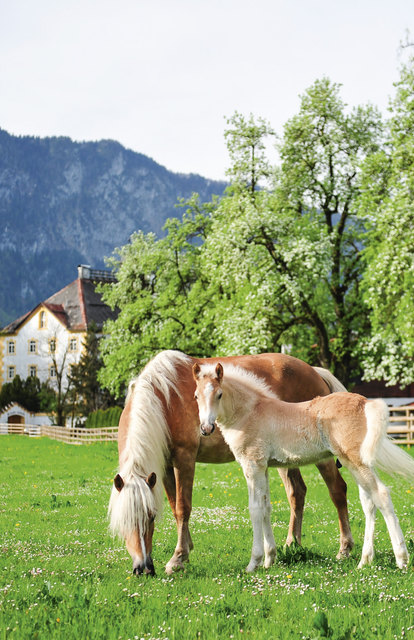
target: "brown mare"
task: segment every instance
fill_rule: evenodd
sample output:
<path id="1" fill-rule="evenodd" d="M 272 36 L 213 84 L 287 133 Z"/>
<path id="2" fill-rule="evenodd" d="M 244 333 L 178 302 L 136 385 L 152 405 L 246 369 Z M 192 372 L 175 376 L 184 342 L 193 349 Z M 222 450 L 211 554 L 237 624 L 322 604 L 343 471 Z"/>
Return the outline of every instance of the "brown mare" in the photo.
<path id="1" fill-rule="evenodd" d="M 414 480 L 414 460 L 387 438 L 388 408 L 383 400 L 369 400 L 357 394 L 340 392 L 298 403 L 285 403 L 257 376 L 239 367 L 221 363 L 200 365 L 196 362 L 193 366 L 201 432 L 208 437 L 219 425 L 223 436 L 243 470 L 248 485 L 249 509 L 253 527 L 253 542 L 251 558 L 246 570 L 250 573 L 260 565 L 264 555 L 264 567 L 270 567 L 274 561 L 276 549 L 270 518 L 271 507 L 267 469 L 269 465 L 285 467 L 315 463 L 335 455 L 339 457 L 358 483 L 361 502 L 366 520 L 364 542 L 359 568 L 373 561 L 375 513 L 379 507 L 387 525 L 397 565 L 401 569 L 407 568 L 409 559 L 406 544 L 387 489 L 375 473 L 374 467 L 378 466 L 389 473 L 398 473 L 410 480 Z"/>
<path id="2" fill-rule="evenodd" d="M 178 539 L 175 552 L 165 567 L 168 574 L 183 567 L 193 546 L 189 528 L 189 521 L 192 505 L 192 490 L 196 462 L 222 463 L 232 461 L 234 457 L 218 429 L 209 439 L 200 436 L 198 409 L 194 397 L 195 383 L 193 379 L 192 368 L 195 363 L 217 363 L 219 358 L 203 359 L 193 358 L 176 351 L 163 351 L 151 360 L 130 386 L 124 410 L 120 419 L 118 436 L 119 472 L 115 479 L 109 507 L 112 530 L 124 538 L 133 562 L 133 573 L 155 573 L 151 557 L 154 518 L 162 511 L 162 481 L 177 524 Z M 311 367 L 302 361 L 287 355 L 275 353 L 229 357 L 220 359 L 223 363 L 234 364 L 256 374 L 283 400 L 291 402 L 303 401 L 344 389 L 340 382 L 327 370 Z M 349 525 L 346 495 L 346 485 L 339 473 L 333 460 L 319 461 L 317 466 L 327 486 L 338 513 L 340 533 L 340 546 L 338 557 L 347 556 L 354 545 Z M 278 469 L 283 481 L 291 509 L 287 545 L 295 539 L 300 543 L 306 487 L 298 468 Z"/>

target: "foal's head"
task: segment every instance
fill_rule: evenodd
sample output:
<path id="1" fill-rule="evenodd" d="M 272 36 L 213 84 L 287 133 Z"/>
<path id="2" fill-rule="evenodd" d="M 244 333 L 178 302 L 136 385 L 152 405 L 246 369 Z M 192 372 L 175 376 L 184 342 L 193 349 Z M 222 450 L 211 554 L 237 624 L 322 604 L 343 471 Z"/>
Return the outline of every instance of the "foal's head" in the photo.
<path id="1" fill-rule="evenodd" d="M 196 362 L 193 367 L 193 375 L 196 385 L 195 397 L 198 403 L 201 433 L 205 436 L 210 435 L 214 431 L 216 424 L 216 420 L 222 395 L 222 390 L 221 385 L 223 377 L 223 367 L 219 362 L 214 369 L 203 370 Z"/>

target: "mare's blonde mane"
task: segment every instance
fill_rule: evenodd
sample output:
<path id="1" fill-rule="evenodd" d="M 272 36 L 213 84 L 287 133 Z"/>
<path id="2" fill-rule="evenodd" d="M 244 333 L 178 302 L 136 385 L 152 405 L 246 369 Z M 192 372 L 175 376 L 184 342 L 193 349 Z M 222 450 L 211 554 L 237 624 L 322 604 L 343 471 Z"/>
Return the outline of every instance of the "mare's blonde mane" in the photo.
<path id="1" fill-rule="evenodd" d="M 126 537 L 139 527 L 140 531 L 145 530 L 149 514 L 154 514 L 158 516 L 162 513 L 163 499 L 162 483 L 170 440 L 170 434 L 163 407 L 159 395 L 163 396 L 169 405 L 172 391 L 179 395 L 177 384 L 177 365 L 191 363 L 190 358 L 181 352 L 171 350 L 161 352 L 148 363 L 138 377 L 130 383 L 126 400 L 131 402 L 130 419 L 125 447 L 121 456 L 119 473 L 124 481 L 124 488 L 119 492 L 113 487 L 109 506 L 110 524 L 112 531 Z M 157 481 L 152 491 L 144 480 L 154 471 L 157 476 Z"/>

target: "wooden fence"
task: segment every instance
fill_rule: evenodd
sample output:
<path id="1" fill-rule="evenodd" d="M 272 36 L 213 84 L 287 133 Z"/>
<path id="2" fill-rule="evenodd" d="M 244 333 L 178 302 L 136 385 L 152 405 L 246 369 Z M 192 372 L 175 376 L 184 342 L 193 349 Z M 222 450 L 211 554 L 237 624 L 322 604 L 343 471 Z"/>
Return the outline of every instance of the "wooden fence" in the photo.
<path id="1" fill-rule="evenodd" d="M 89 429 L 81 428 L 71 428 L 55 426 L 20 424 L 12 424 L 0 423 L 0 434 L 14 434 L 27 435 L 30 437 L 38 437 L 45 436 L 63 442 L 76 445 L 107 441 L 117 441 L 118 426 L 110 427 Z M 388 429 L 388 433 L 394 440 L 398 444 L 410 446 L 414 446 L 414 406 L 408 406 L 406 407 L 394 407 L 390 408 L 390 424 Z"/>
<path id="2" fill-rule="evenodd" d="M 30 437 L 40 437 L 45 436 L 65 443 L 78 445 L 96 442 L 117 441 L 118 426 L 89 429 L 83 428 L 72 428 L 55 426 L 22 424 L 10 424 L 0 423 L 0 434 L 11 434 L 26 435 Z"/>
<path id="3" fill-rule="evenodd" d="M 398 444 L 406 445 L 409 447 L 414 444 L 414 405 L 401 407 L 390 407 L 390 423 L 388 429 L 388 433 L 394 440 Z"/>

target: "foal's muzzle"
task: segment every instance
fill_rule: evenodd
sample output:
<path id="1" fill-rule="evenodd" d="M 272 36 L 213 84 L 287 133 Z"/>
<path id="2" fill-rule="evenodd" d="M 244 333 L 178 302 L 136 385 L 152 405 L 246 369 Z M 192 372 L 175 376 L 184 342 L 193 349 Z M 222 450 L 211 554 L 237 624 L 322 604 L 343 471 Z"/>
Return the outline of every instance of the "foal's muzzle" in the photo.
<path id="1" fill-rule="evenodd" d="M 216 425 L 215 421 L 214 423 L 206 425 L 201 424 L 200 427 L 201 434 L 204 436 L 208 436 L 212 434 L 214 431 Z"/>

